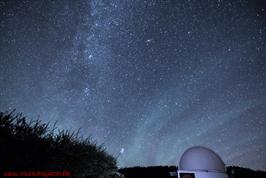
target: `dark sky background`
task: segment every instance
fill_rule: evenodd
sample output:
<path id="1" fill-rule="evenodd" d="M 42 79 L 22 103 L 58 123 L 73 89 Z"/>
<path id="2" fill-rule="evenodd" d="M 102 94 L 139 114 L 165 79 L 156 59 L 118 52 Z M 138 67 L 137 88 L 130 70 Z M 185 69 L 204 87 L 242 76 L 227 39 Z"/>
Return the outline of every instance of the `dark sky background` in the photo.
<path id="1" fill-rule="evenodd" d="M 156 165 L 166 165 L 177 164 L 182 153 L 190 146 L 201 145 L 209 147 L 217 152 L 227 164 L 266 170 L 266 23 L 266 7 L 264 1 L 228 0 L 193 0 L 151 1 L 135 0 L 129 1 L 75 0 L 62 0 L 54 1 L 42 0 L 34 1 L 16 0 L 0 0 L 0 111 L 10 111 L 14 109 L 34 119 L 39 118 L 45 122 L 57 123 L 58 129 L 70 129 L 74 131 L 81 128 L 80 134 L 90 136 L 100 144 L 103 143 L 109 153 L 118 156 L 119 166 Z"/>

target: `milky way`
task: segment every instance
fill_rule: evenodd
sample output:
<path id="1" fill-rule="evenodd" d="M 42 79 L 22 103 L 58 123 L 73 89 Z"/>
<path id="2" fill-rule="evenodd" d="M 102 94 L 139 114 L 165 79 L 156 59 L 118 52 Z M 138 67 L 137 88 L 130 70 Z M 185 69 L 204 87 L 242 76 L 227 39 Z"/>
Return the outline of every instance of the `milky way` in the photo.
<path id="1" fill-rule="evenodd" d="M 226 164 L 266 170 L 266 51 L 265 47 L 266 37 L 266 7 L 263 1 L 228 0 L 146 1 L 104 1 L 100 0 L 90 1 L 60 1 L 27 1 L 23 0 L 11 1 L 0 1 L 0 110 L 21 112 L 33 119 L 39 118 L 45 122 L 56 123 L 59 129 L 69 129 L 73 131 L 80 129 L 80 133 L 85 137 L 89 136 L 99 144 L 103 143 L 109 153 L 117 157 L 119 166 L 156 165 L 176 165 L 182 153 L 191 145 L 203 145 L 211 148 L 221 155 Z"/>

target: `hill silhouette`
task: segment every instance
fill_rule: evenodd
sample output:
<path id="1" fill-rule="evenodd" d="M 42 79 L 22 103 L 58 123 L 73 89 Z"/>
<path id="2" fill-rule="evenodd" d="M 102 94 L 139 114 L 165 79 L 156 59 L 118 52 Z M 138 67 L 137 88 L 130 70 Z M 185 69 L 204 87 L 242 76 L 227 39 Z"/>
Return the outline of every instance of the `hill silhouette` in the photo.
<path id="1" fill-rule="evenodd" d="M 108 154 L 103 147 L 91 142 L 90 138 L 81 138 L 78 133 L 72 133 L 68 131 L 62 130 L 58 134 L 54 134 L 55 127 L 51 129 L 48 124 L 45 124 L 38 120 L 32 120 L 28 121 L 22 114 L 14 114 L 14 112 L 0 112 L 0 177 L 6 176 L 7 172 L 18 172 L 49 171 L 66 172 L 67 177 L 80 178 L 104 178 L 115 177 L 117 168 L 116 163 L 116 159 Z M 33 176 L 37 178 L 41 176 Z"/>

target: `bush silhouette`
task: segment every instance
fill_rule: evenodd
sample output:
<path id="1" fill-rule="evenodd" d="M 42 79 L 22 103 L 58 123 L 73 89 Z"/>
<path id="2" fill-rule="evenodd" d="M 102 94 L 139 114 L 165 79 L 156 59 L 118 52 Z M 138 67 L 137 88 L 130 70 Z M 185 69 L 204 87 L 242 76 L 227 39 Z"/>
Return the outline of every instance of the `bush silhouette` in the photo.
<path id="1" fill-rule="evenodd" d="M 7 113 L 0 112 L 0 171 L 1 177 L 5 171 L 68 171 L 72 173 L 70 177 L 85 178 L 102 178 L 114 177 L 114 173 L 117 171 L 116 161 L 113 156 L 108 155 L 102 145 L 98 146 L 88 138 L 84 139 L 77 133 L 61 130 L 58 134 L 54 134 L 55 126 L 51 130 L 48 124 L 45 124 L 38 120 L 33 121 L 33 120 L 28 121 L 22 114 L 14 114 L 14 112 Z"/>

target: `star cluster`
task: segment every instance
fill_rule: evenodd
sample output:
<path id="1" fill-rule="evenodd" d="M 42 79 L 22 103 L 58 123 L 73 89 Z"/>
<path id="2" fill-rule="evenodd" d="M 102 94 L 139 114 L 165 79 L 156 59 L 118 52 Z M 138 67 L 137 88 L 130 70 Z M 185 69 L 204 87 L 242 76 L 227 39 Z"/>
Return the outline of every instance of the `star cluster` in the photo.
<path id="1" fill-rule="evenodd" d="M 258 0 L 210 0 L 148 1 L 136 0 L 132 1 L 116 0 L 106 1 L 98 0 L 62 1 L 44 0 L 32 1 L 22 0 L 0 2 L 0 111 L 15 109 L 33 118 L 39 117 L 46 122 L 57 122 L 59 129 L 79 130 L 83 136 L 90 136 L 99 143 L 104 143 L 108 152 L 118 157 L 118 166 L 157 165 L 177 164 L 182 153 L 189 147 L 195 145 L 203 145 L 211 148 L 221 155 L 227 165 L 235 165 L 266 170 L 266 51 L 265 47 L 266 37 L 266 16 L 265 2 Z"/>

